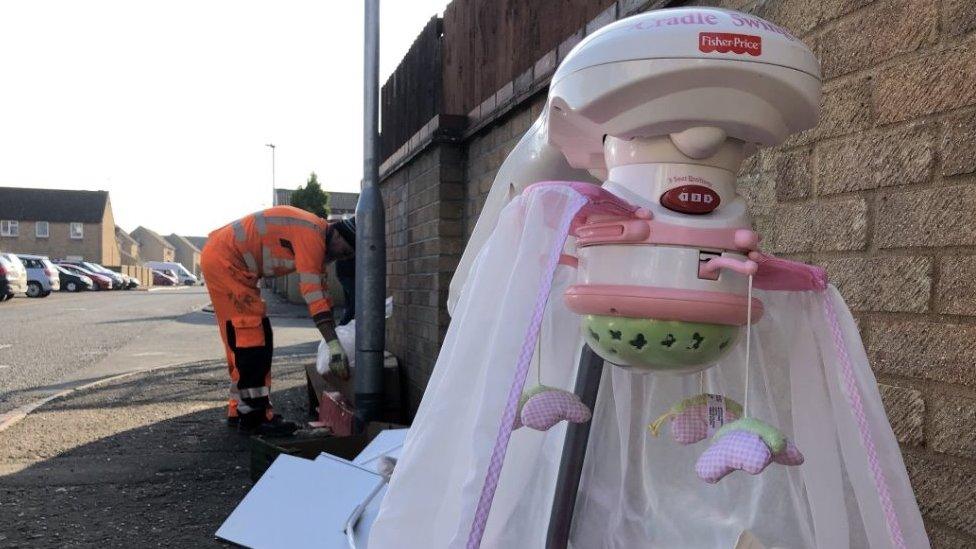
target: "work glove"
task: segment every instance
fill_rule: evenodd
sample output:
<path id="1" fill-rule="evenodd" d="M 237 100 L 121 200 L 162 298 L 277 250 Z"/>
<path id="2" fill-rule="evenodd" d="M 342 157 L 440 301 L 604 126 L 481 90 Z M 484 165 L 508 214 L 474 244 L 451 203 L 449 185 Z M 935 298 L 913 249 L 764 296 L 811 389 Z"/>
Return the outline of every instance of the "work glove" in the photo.
<path id="1" fill-rule="evenodd" d="M 342 379 L 348 379 L 350 374 L 349 371 L 348 360 L 344 350 L 338 339 L 326 342 L 330 352 L 329 365 L 329 370 Z"/>

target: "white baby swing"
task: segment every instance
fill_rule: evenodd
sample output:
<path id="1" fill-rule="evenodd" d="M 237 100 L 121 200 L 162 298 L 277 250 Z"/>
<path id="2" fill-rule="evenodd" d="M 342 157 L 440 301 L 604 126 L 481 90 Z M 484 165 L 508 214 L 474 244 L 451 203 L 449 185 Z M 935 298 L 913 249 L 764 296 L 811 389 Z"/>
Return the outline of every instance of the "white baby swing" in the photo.
<path id="1" fill-rule="evenodd" d="M 735 182 L 739 164 L 759 146 L 773 146 L 816 123 L 819 109 L 819 67 L 809 48 L 781 28 L 749 15 L 707 7 L 653 11 L 606 26 L 577 45 L 553 76 L 545 112 L 502 169 L 459 272 L 466 277 L 453 305 L 452 323 L 369 539 L 371 548 L 498 547 L 730 548 L 755 542 L 778 548 L 926 548 L 929 542 L 854 321 L 820 268 L 764 255 Z M 563 176 L 575 170 L 589 170 L 605 184 L 530 181 Z"/>

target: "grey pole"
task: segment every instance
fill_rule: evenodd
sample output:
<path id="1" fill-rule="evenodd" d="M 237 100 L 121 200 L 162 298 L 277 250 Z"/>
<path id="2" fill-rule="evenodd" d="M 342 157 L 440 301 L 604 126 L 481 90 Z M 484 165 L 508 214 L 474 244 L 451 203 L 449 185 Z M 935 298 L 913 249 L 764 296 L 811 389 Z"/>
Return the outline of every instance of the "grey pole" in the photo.
<path id="1" fill-rule="evenodd" d="M 357 226 L 355 267 L 356 271 L 355 304 L 356 314 L 356 366 L 354 374 L 356 425 L 358 430 L 364 429 L 367 422 L 378 419 L 383 411 L 383 358 L 385 346 L 386 243 L 385 238 L 385 213 L 378 180 L 379 40 L 379 0 L 365 0 L 364 96 L 364 173 L 361 191 L 356 210 Z"/>
<path id="2" fill-rule="evenodd" d="M 567 428 L 550 517 L 546 545 L 546 549 L 565 549 L 568 544 L 589 436 L 592 421 L 580 424 L 570 423 Z M 604 361 L 591 350 L 589 346 L 585 346 L 580 358 L 574 391 L 585 405 L 595 412 L 595 406 L 602 374 Z"/>
<path id="3" fill-rule="evenodd" d="M 277 206 L 276 187 L 276 182 L 275 178 L 276 174 L 275 163 L 275 152 L 276 146 L 271 143 L 265 145 L 271 149 L 272 157 L 272 206 Z"/>

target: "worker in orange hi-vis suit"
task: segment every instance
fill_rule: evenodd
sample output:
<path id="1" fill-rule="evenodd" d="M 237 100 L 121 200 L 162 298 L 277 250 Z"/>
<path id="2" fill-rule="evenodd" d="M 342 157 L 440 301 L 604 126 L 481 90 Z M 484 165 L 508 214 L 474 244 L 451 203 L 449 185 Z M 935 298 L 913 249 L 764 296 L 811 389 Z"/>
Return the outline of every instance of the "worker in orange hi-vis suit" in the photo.
<path id="1" fill-rule="evenodd" d="M 326 291 L 324 270 L 329 262 L 353 257 L 355 250 L 355 219 L 330 223 L 311 213 L 289 206 L 277 206 L 244 217 L 210 233 L 201 257 L 201 266 L 226 352 L 231 381 L 231 395 L 228 406 L 228 423 L 249 434 L 290 435 L 299 427 L 273 413 L 270 401 L 270 373 L 273 350 L 272 330 L 258 286 L 259 279 L 298 272 L 299 286 L 316 326 L 329 346 L 331 371 L 343 377 L 348 377 L 348 362 L 336 335 L 330 299 Z"/>

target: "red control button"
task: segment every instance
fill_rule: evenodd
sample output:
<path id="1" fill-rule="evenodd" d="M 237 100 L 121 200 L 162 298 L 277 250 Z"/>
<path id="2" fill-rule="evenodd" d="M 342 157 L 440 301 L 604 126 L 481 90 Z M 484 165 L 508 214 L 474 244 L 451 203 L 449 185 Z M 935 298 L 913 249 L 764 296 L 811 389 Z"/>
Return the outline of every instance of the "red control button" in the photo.
<path id="1" fill-rule="evenodd" d="M 699 185 L 684 185 L 666 191 L 661 197 L 660 202 L 664 207 L 677 212 L 689 214 L 706 214 L 716 209 L 720 203 L 720 197 L 715 191 L 707 187 Z"/>

